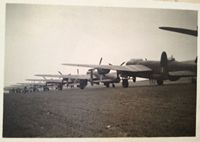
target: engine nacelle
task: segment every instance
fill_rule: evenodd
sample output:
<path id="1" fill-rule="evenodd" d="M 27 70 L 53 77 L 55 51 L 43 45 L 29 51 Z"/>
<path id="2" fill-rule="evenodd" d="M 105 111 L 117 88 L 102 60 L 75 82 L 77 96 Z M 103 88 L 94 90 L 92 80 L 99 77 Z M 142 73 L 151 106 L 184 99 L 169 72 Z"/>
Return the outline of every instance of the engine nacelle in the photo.
<path id="1" fill-rule="evenodd" d="M 110 71 L 110 69 L 98 69 L 97 68 L 98 74 L 105 75 L 103 74 L 108 74 Z"/>
<path id="2" fill-rule="evenodd" d="M 168 76 L 161 74 L 155 74 L 151 75 L 150 79 L 157 80 L 167 80 L 168 78 Z"/>

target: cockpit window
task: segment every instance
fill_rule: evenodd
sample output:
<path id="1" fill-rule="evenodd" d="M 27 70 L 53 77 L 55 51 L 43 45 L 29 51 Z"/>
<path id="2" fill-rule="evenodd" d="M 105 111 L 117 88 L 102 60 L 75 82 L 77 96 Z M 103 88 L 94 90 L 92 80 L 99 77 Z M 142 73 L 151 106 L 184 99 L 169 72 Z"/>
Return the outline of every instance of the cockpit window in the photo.
<path id="1" fill-rule="evenodd" d="M 126 65 L 133 64 L 137 64 L 142 61 L 144 60 L 142 59 L 132 59 L 126 63 L 128 64 Z"/>

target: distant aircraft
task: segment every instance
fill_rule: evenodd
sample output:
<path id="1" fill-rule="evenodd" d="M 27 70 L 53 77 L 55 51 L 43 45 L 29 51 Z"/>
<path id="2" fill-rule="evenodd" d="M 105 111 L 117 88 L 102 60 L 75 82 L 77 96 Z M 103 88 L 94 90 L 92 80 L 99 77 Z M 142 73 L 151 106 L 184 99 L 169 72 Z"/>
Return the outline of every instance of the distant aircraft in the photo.
<path id="1" fill-rule="evenodd" d="M 22 93 L 24 88 L 23 86 L 19 85 L 12 85 L 10 86 L 4 87 L 4 91 L 7 92 L 8 90 L 8 93 L 14 93 L 14 94 L 18 93 Z"/>
<path id="2" fill-rule="evenodd" d="M 92 68 L 91 73 L 92 75 L 93 69 L 96 69 L 100 71 L 102 75 L 104 75 L 108 74 L 111 70 L 115 70 L 117 73 L 117 78 L 121 77 L 122 79 L 122 86 L 125 88 L 129 86 L 128 78 L 132 77 L 134 83 L 136 81 L 136 77 L 147 78 L 151 80 L 156 80 L 158 85 L 162 85 L 164 80 L 176 81 L 177 80 L 182 77 L 196 77 L 197 73 L 197 65 L 195 61 L 191 62 L 183 61 L 185 62 L 181 62 L 174 60 L 176 59 L 170 60 L 168 60 L 166 52 L 162 52 L 160 61 L 156 61 L 137 59 L 133 59 L 127 62 L 125 66 L 113 65 L 105 65 L 75 64 L 64 63 L 63 65 L 71 66 L 84 67 Z"/>
<path id="3" fill-rule="evenodd" d="M 16 83 L 19 84 L 22 86 L 24 86 L 25 93 L 26 92 L 37 92 L 43 90 L 44 91 L 48 91 L 49 89 L 45 82 L 39 81 L 41 82 L 36 82 L 35 83 L 36 79 L 28 79 L 28 81 L 35 81 L 31 83 L 26 83 L 28 82 L 24 83 Z"/>
<path id="4" fill-rule="evenodd" d="M 44 82 L 43 89 L 44 91 L 48 91 L 49 89 L 48 85 L 49 86 L 56 85 L 58 90 L 62 90 L 63 86 L 62 85 L 62 80 L 60 79 L 49 79 L 43 78 L 45 79 L 26 79 L 26 81 L 32 81 L 36 82 L 34 81 Z"/>
<path id="5" fill-rule="evenodd" d="M 74 87 L 74 85 L 78 84 L 78 87 L 82 88 L 81 89 L 85 88 L 86 84 L 87 86 L 87 82 L 90 78 L 90 75 L 72 75 L 70 74 L 66 75 L 62 74 L 59 70 L 59 74 L 36 74 L 35 76 L 43 77 L 44 78 L 49 77 L 58 78 L 60 79 L 52 79 L 55 80 L 59 80 L 59 90 L 62 90 L 63 89 L 63 85 L 65 85 L 66 83 L 67 87 L 72 86 L 70 87 Z M 82 85 L 79 85 L 80 84 Z"/>
<path id="6" fill-rule="evenodd" d="M 37 84 L 31 83 L 17 83 L 17 84 L 6 87 L 3 89 L 9 91 L 10 94 L 11 92 L 14 93 L 23 93 L 34 92 L 38 89 L 37 88 L 35 85 Z M 37 85 L 39 85 L 38 83 Z"/>

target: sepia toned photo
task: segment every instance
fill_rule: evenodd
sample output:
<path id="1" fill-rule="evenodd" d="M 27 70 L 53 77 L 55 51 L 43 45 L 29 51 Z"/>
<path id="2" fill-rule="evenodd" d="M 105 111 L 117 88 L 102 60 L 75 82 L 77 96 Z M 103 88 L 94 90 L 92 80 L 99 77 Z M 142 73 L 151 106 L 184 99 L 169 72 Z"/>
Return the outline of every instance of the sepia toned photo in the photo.
<path id="1" fill-rule="evenodd" d="M 23 4 L 7 3 L 6 8 L 5 31 L 5 53 L 4 76 L 3 113 L 3 138 L 73 138 L 88 137 L 100 138 L 123 137 L 127 138 L 156 137 L 196 137 L 197 79 L 197 61 L 198 11 L 194 10 L 120 7 L 86 6 Z"/>

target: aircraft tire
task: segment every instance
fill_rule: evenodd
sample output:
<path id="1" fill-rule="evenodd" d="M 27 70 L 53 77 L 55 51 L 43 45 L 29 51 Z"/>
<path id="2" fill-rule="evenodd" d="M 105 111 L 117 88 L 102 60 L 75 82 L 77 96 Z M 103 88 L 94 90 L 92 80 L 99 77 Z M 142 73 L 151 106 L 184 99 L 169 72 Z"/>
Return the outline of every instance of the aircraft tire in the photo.
<path id="1" fill-rule="evenodd" d="M 126 88 L 129 86 L 128 79 L 123 79 L 122 81 L 122 85 L 125 89 Z"/>
<path id="2" fill-rule="evenodd" d="M 110 84 L 109 83 L 104 83 L 104 84 L 108 89 Z"/>
<path id="3" fill-rule="evenodd" d="M 112 87 L 115 88 L 115 84 L 113 82 Z"/>
<path id="4" fill-rule="evenodd" d="M 80 80 L 80 87 L 79 85 L 80 89 L 84 89 L 87 85 L 87 80 Z"/>
<path id="5" fill-rule="evenodd" d="M 157 80 L 157 84 L 160 86 L 161 85 L 163 85 L 163 80 Z"/>

